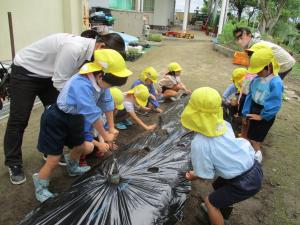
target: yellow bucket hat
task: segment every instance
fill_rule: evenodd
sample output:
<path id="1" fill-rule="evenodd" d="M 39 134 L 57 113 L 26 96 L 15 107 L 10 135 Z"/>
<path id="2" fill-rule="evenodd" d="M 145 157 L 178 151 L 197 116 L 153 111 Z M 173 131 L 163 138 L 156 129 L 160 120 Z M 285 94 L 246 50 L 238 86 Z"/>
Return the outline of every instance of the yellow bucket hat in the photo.
<path id="1" fill-rule="evenodd" d="M 238 90 L 239 93 L 241 90 L 241 85 L 248 72 L 245 68 L 238 68 L 233 71 L 231 80 L 233 81 L 235 86 Z"/>
<path id="2" fill-rule="evenodd" d="M 124 97 L 121 91 L 121 90 L 116 87 L 111 87 L 110 90 L 110 92 L 112 96 L 117 109 L 118 110 L 122 110 L 124 109 L 123 100 L 124 102 Z"/>
<path id="3" fill-rule="evenodd" d="M 86 74 L 98 71 L 101 71 L 102 69 L 101 65 L 98 64 L 94 62 L 88 62 L 90 63 L 86 63 L 80 68 L 79 73 L 82 74 Z"/>
<path id="4" fill-rule="evenodd" d="M 136 86 L 128 91 L 127 93 L 133 94 L 139 106 L 145 107 L 147 105 L 148 99 L 150 95 L 148 88 L 144 85 L 142 84 L 140 84 Z"/>
<path id="5" fill-rule="evenodd" d="M 173 62 L 169 64 L 168 67 L 169 72 L 173 72 L 174 71 L 175 72 L 183 70 L 182 69 L 180 65 L 176 62 Z"/>
<path id="6" fill-rule="evenodd" d="M 280 66 L 274 55 L 273 51 L 270 47 L 263 43 L 256 43 L 258 44 L 254 44 L 251 48 L 246 50 L 247 51 L 252 51 L 253 53 L 250 59 L 250 64 L 248 70 L 248 72 L 252 74 L 256 74 L 261 71 L 262 71 L 264 67 L 272 63 L 274 76 L 275 75 L 277 75 L 280 69 Z"/>
<path id="7" fill-rule="evenodd" d="M 184 110 L 181 116 L 181 122 L 184 127 L 188 129 L 209 137 L 213 137 L 223 135 L 226 131 L 226 127 L 225 122 L 223 119 L 223 110 L 221 106 L 222 99 L 219 93 L 215 89 L 208 87 L 202 87 L 194 90 L 187 105 Z"/>
<path id="8" fill-rule="evenodd" d="M 139 79 L 143 82 L 145 82 L 146 79 L 150 79 L 153 83 L 157 83 L 158 74 L 156 70 L 152 67 L 148 67 L 146 68 L 145 68 L 139 76 Z"/>
<path id="9" fill-rule="evenodd" d="M 100 49 L 94 51 L 94 62 L 95 62 L 102 66 L 102 70 L 106 73 L 110 73 L 118 77 L 127 77 L 131 75 L 132 73 L 131 71 L 127 69 L 124 58 L 116 51 L 112 49 Z"/>

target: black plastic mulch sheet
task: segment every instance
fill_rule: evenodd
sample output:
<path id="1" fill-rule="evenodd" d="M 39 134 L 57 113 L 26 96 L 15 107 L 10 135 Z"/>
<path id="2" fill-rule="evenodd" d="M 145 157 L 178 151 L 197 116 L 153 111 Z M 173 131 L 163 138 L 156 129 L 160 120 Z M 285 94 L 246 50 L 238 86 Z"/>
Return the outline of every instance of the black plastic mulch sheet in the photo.
<path id="1" fill-rule="evenodd" d="M 186 172 L 190 167 L 190 144 L 193 134 L 183 129 L 180 124 L 180 117 L 186 98 L 178 102 L 163 115 L 160 122 L 162 129 L 141 138 L 117 151 L 114 157 L 118 159 L 119 171 L 121 178 L 120 184 L 111 184 L 107 182 L 107 173 L 113 161 L 113 157 L 110 157 L 76 180 L 70 188 L 53 198 L 46 201 L 26 216 L 20 225 L 55 225 L 61 224 L 66 225 L 76 224 L 89 225 L 171 225 L 182 219 L 182 212 L 187 195 L 191 188 L 190 183 L 184 177 Z"/>

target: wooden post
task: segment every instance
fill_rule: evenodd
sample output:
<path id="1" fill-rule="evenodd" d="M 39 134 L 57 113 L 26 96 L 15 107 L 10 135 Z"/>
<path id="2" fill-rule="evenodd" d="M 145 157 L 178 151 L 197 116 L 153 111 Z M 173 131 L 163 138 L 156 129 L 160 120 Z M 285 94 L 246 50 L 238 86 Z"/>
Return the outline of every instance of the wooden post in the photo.
<path id="1" fill-rule="evenodd" d="M 15 50 L 14 39 L 13 30 L 12 17 L 11 12 L 8 12 L 9 29 L 10 35 L 11 48 L 12 60 L 13 60 L 15 56 Z"/>

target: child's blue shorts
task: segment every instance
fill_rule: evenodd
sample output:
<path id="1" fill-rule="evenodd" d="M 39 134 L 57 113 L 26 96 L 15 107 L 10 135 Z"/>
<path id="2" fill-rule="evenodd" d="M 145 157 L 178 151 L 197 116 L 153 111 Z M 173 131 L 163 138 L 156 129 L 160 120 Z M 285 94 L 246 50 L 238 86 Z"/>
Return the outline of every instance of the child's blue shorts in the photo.
<path id="1" fill-rule="evenodd" d="M 41 117 L 39 138 L 37 147 L 39 151 L 45 154 L 50 155 L 59 155 L 63 153 L 63 148 L 65 145 L 71 148 L 81 145 L 84 141 L 84 116 L 80 115 L 67 114 L 60 110 L 56 104 L 54 104 L 44 111 Z"/>
<path id="2" fill-rule="evenodd" d="M 222 208 L 230 206 L 235 203 L 245 200 L 255 195 L 260 189 L 262 184 L 263 174 L 260 164 L 254 159 L 254 164 L 249 170 L 242 174 L 232 179 L 225 179 L 218 177 L 213 183 L 213 188 L 216 190 L 209 195 L 209 200 L 212 205 L 217 208 Z"/>

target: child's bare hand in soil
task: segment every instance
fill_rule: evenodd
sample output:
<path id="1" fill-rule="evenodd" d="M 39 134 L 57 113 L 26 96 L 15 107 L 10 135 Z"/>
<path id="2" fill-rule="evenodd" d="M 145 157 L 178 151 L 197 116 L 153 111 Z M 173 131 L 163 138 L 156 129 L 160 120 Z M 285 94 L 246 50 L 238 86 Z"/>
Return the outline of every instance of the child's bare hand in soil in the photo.
<path id="1" fill-rule="evenodd" d="M 156 112 L 161 113 L 163 112 L 163 110 L 159 108 L 156 108 Z"/>
<path id="2" fill-rule="evenodd" d="M 113 142 L 115 138 L 115 135 L 111 133 L 107 132 L 106 131 L 106 135 L 103 137 L 104 141 L 110 143 L 108 142 Z"/>
<path id="3" fill-rule="evenodd" d="M 185 93 L 186 94 L 191 94 L 192 92 L 192 90 L 186 88 L 184 89 Z"/>
<path id="4" fill-rule="evenodd" d="M 247 118 L 250 120 L 254 120 L 259 121 L 263 119 L 261 115 L 255 114 L 247 114 Z"/>
<path id="5" fill-rule="evenodd" d="M 242 120 L 242 124 L 243 126 L 247 126 L 248 122 L 247 118 L 243 117 Z"/>
<path id="6" fill-rule="evenodd" d="M 109 151 L 110 147 L 109 144 L 105 143 L 101 143 L 99 142 L 95 144 L 98 149 L 99 152 L 105 153 L 105 152 Z"/>
<path id="7" fill-rule="evenodd" d="M 146 129 L 148 131 L 154 130 L 156 128 L 157 124 L 151 124 L 153 125 L 148 125 Z"/>
<path id="8" fill-rule="evenodd" d="M 109 143 L 109 149 L 113 151 L 117 150 L 118 149 L 118 145 L 117 145 L 114 143 Z"/>
<path id="9" fill-rule="evenodd" d="M 154 100 L 156 100 L 156 97 L 152 94 L 150 94 L 150 98 Z"/>
<path id="10" fill-rule="evenodd" d="M 186 175 L 185 176 L 187 180 L 192 181 L 198 179 L 198 177 L 196 176 L 194 171 L 190 171 L 186 172 Z"/>
<path id="11" fill-rule="evenodd" d="M 238 113 L 237 113 L 232 116 L 235 118 L 239 118 L 239 117 Z"/>
<path id="12" fill-rule="evenodd" d="M 144 106 L 143 111 L 148 112 L 150 112 L 152 109 L 149 107 L 145 107 Z"/>
<path id="13" fill-rule="evenodd" d="M 113 134 L 116 138 L 117 137 L 119 133 L 119 130 L 118 130 L 113 127 L 114 128 L 110 128 L 109 131 L 109 133 Z"/>

